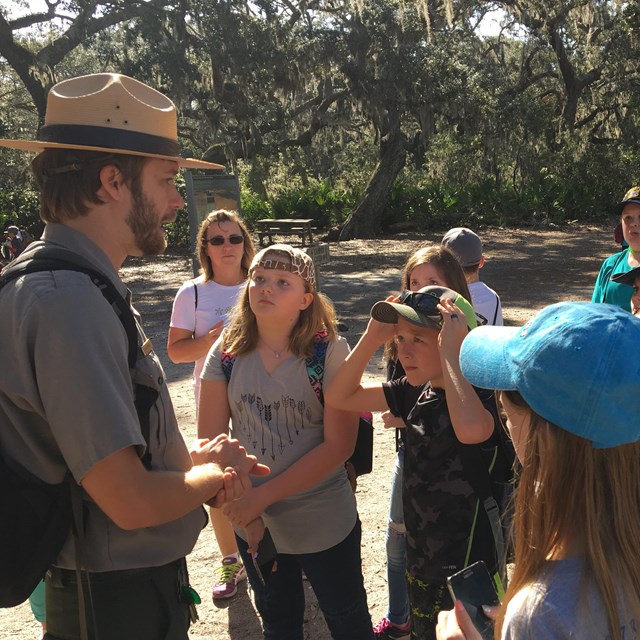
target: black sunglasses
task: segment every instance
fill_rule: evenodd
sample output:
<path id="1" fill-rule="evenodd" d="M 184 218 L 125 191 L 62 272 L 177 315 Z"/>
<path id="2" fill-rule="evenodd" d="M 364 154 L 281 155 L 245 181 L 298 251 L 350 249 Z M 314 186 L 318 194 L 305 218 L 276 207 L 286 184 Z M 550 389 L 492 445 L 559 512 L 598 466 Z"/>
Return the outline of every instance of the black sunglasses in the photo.
<path id="1" fill-rule="evenodd" d="M 428 292 L 415 292 L 406 290 L 399 296 L 399 302 L 408 306 L 409 306 L 415 310 L 428 316 L 439 316 L 441 315 L 437 307 L 440 302 L 440 298 Z"/>
<path id="2" fill-rule="evenodd" d="M 242 235 L 231 235 L 226 238 L 220 235 L 216 235 L 205 241 L 214 246 L 220 246 L 225 243 L 225 239 L 229 240 L 230 244 L 237 245 L 243 243 L 244 239 Z"/>
<path id="3" fill-rule="evenodd" d="M 429 292 L 420 292 L 404 291 L 399 298 L 399 302 L 407 305 L 415 310 L 428 316 L 437 316 L 441 319 L 441 315 L 437 307 L 440 302 L 440 298 Z M 488 324 L 488 320 L 481 314 L 474 312 L 476 316 L 476 320 L 479 326 L 483 326 Z"/>

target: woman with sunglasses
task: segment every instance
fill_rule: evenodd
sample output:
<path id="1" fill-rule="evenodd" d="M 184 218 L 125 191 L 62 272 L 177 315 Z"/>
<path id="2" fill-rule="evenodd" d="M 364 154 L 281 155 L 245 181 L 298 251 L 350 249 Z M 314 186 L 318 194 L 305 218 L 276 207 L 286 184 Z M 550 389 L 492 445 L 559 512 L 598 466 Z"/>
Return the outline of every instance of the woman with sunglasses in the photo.
<path id="1" fill-rule="evenodd" d="M 218 210 L 209 214 L 200 226 L 197 236 L 198 256 L 201 268 L 199 276 L 184 283 L 179 290 L 174 301 L 169 331 L 167 349 L 169 358 L 175 363 L 195 362 L 194 373 L 194 390 L 197 408 L 200 388 L 200 375 L 207 353 L 219 336 L 240 293 L 244 288 L 250 265 L 255 253 L 254 244 L 244 223 L 234 211 Z M 216 570 L 216 581 L 213 587 L 212 596 L 214 600 L 229 598 L 236 594 L 238 581 L 247 577 L 239 556 L 233 528 L 219 509 L 212 508 L 211 519 L 223 562 Z"/>
<path id="2" fill-rule="evenodd" d="M 475 389 L 462 376 L 459 364 L 460 345 L 470 329 L 476 326 L 476 316 L 469 302 L 456 292 L 442 286 L 427 286 L 416 292 L 406 291 L 399 297 L 376 303 L 366 330 L 325 391 L 325 401 L 340 409 L 352 411 L 391 411 L 402 418 L 406 426 L 405 455 L 402 491 L 406 538 L 407 578 L 412 624 L 411 639 L 434 640 L 437 613 L 452 604 L 446 589 L 446 577 L 476 561 L 483 560 L 492 572 L 498 586 L 502 569 L 491 519 L 480 496 L 483 480 L 491 485 L 503 483 L 510 477 L 510 461 L 501 443 L 499 418 L 493 392 Z M 368 362 L 380 345 L 395 338 L 398 358 L 405 371 L 405 377 L 385 383 L 361 383 Z M 416 401 L 416 387 L 421 389 Z"/>

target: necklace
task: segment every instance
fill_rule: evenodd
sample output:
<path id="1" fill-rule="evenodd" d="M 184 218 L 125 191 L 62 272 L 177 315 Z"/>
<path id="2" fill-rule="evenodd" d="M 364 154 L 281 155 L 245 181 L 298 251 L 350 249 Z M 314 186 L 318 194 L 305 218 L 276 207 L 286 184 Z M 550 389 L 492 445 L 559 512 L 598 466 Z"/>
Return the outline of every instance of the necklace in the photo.
<path id="1" fill-rule="evenodd" d="M 286 345 L 278 350 L 277 350 L 270 346 L 263 340 L 262 339 L 261 344 L 271 351 L 274 355 L 276 359 L 280 359 L 281 355 L 288 349 L 288 345 Z"/>

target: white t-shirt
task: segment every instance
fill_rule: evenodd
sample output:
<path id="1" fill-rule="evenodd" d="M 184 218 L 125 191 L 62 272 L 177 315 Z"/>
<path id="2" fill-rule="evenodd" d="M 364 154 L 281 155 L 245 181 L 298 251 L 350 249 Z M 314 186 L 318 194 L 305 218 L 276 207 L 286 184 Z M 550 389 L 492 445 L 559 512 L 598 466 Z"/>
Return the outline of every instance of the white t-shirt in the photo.
<path id="1" fill-rule="evenodd" d="M 271 374 L 266 371 L 257 349 L 235 359 L 228 387 L 228 397 L 231 414 L 231 435 L 262 463 L 270 466 L 271 472 L 267 477 L 251 477 L 254 486 L 267 482 L 286 470 L 307 453 L 322 443 L 324 439 L 323 407 L 310 382 L 305 359 L 289 356 Z M 340 465 L 315 485 L 269 506 L 263 514 L 265 525 L 269 528 L 277 550 L 282 553 L 298 554 L 319 552 L 331 548 L 346 538 L 355 525 L 357 516 L 355 499 L 343 465 Z M 341 337 L 328 345 L 323 378 L 323 389 L 327 386 L 348 353 L 348 343 Z M 221 340 L 218 340 L 207 356 L 202 373 L 203 379 L 227 381 L 221 363 Z M 236 529 L 237 534 L 244 537 L 244 530 Z"/>
<path id="2" fill-rule="evenodd" d="M 201 337 L 209 331 L 213 325 L 222 320 L 227 324 L 230 311 L 234 307 L 240 292 L 245 288 L 245 283 L 229 286 L 221 285 L 213 281 L 205 281 L 202 275 L 194 279 L 186 281 L 179 289 L 174 300 L 170 327 L 193 331 L 195 339 Z M 196 403 L 198 402 L 200 386 L 200 373 L 203 367 L 206 355 L 195 361 L 194 374 L 194 388 Z M 197 307 L 195 292 L 197 286 Z"/>
<path id="3" fill-rule="evenodd" d="M 475 311 L 487 319 L 489 325 L 503 326 L 503 321 L 501 303 L 500 299 L 497 293 L 480 280 L 469 284 L 469 290 L 472 298 L 471 302 Z"/>

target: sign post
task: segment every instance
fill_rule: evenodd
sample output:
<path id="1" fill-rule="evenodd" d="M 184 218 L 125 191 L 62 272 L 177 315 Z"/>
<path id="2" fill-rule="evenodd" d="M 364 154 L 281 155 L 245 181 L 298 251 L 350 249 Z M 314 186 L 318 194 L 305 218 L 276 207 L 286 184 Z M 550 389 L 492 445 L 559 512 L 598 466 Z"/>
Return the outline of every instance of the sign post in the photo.
<path id="1" fill-rule="evenodd" d="M 197 275 L 199 268 L 198 261 L 195 255 L 197 232 L 202 222 L 210 212 L 220 209 L 225 209 L 234 211 L 241 215 L 239 182 L 236 175 L 204 173 L 195 174 L 188 170 L 184 172 L 185 177 L 190 240 L 192 251 L 192 263 L 194 275 Z"/>

